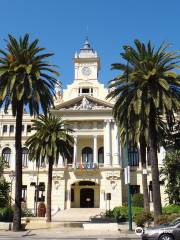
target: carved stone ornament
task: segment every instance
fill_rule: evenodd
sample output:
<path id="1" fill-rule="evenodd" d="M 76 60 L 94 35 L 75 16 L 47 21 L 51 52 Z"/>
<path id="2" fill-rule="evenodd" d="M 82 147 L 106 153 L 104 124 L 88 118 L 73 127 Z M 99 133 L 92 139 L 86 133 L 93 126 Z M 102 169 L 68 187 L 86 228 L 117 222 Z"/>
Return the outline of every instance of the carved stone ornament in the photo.
<path id="1" fill-rule="evenodd" d="M 55 189 L 58 190 L 60 186 L 60 181 L 55 180 L 54 183 Z"/>
<path id="2" fill-rule="evenodd" d="M 95 103 L 88 101 L 86 97 L 84 96 L 81 102 L 80 101 L 80 105 L 79 103 L 74 105 L 75 106 L 73 106 L 68 109 L 79 110 L 92 110 L 105 109 L 109 109 L 109 107 L 101 105 L 99 105 L 96 103 Z"/>
<path id="3" fill-rule="evenodd" d="M 83 98 L 80 105 L 78 106 L 79 105 L 75 105 L 73 109 L 76 110 L 87 110 L 92 109 L 92 105 L 90 103 L 86 98 L 87 97 L 83 97 Z"/>
<path id="4" fill-rule="evenodd" d="M 117 184 L 117 182 L 113 180 L 111 180 L 110 183 L 113 190 L 116 188 Z"/>

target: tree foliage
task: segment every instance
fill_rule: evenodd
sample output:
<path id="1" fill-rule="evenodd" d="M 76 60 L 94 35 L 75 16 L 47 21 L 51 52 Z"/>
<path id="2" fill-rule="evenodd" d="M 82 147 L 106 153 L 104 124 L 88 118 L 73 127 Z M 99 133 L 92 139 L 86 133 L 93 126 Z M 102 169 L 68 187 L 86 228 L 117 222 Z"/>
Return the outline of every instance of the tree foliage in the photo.
<path id="1" fill-rule="evenodd" d="M 34 114 L 39 113 L 40 106 L 46 115 L 48 108 L 53 105 L 54 85 L 57 83 L 56 76 L 59 76 L 58 72 L 54 70 L 55 65 L 50 64 L 46 59 L 55 54 L 51 53 L 44 53 L 45 48 L 38 47 L 39 40 L 37 39 L 32 42 L 30 42 L 28 33 L 23 38 L 17 39 L 10 34 L 6 46 L 6 50 L 0 50 L 0 104 L 4 106 L 6 111 L 10 103 L 12 106 L 12 111 L 14 116 L 16 116 L 18 106 L 16 102 L 23 102 L 23 105 L 28 106 L 31 115 Z"/>
<path id="2" fill-rule="evenodd" d="M 16 151 L 16 158 L 15 163 L 16 173 L 14 217 L 13 222 L 13 230 L 18 232 L 21 228 L 21 207 L 22 175 L 22 121 L 25 107 L 29 111 L 30 115 L 34 115 L 39 114 L 40 110 L 46 115 L 51 106 L 53 106 L 53 97 L 55 96 L 54 87 L 57 82 L 56 78 L 59 74 L 55 71 L 55 67 L 46 60 L 54 54 L 52 53 L 44 53 L 45 48 L 39 47 L 39 40 L 37 39 L 31 42 L 28 34 L 26 34 L 18 39 L 11 35 L 8 35 L 8 39 L 6 41 L 6 46 L 5 50 L 0 49 L 0 107 L 4 107 L 5 111 L 8 109 L 9 105 L 11 105 L 13 115 L 16 117 L 15 147 Z"/>
<path id="3" fill-rule="evenodd" d="M 111 91 L 108 96 L 108 98 L 113 98 L 116 100 L 114 105 L 113 114 L 119 125 L 120 129 L 120 133 L 123 132 L 128 119 L 129 136 L 133 135 L 133 137 L 139 141 L 140 134 L 143 134 L 147 142 L 148 140 L 148 133 L 149 121 L 151 113 L 150 108 L 154 106 L 156 119 L 155 124 L 156 129 L 158 129 L 160 118 L 163 114 L 169 120 L 172 115 L 179 110 L 180 104 L 180 78 L 173 70 L 178 67 L 179 57 L 176 52 L 166 52 L 169 45 L 163 44 L 156 50 L 149 41 L 147 45 L 135 39 L 135 48 L 130 46 L 123 46 L 124 52 L 120 54 L 124 60 L 128 62 L 128 64 L 120 63 L 116 63 L 112 64 L 112 69 L 122 71 L 122 73 L 109 82 L 109 87 Z"/>
<path id="4" fill-rule="evenodd" d="M 4 169 L 6 166 L 6 165 L 2 157 L 0 157 L 0 208 L 3 208 L 8 206 L 10 201 L 10 185 L 5 179 L 3 175 L 4 171 Z"/>
<path id="5" fill-rule="evenodd" d="M 29 156 L 31 160 L 42 161 L 48 161 L 48 176 L 47 199 L 47 209 L 46 213 L 47 217 L 46 221 L 49 222 L 51 221 L 51 200 L 52 184 L 52 180 L 53 164 L 58 162 L 60 154 L 63 158 L 63 159 L 71 157 L 72 149 L 73 139 L 71 135 L 72 131 L 64 121 L 60 118 L 51 115 L 47 116 L 40 115 L 36 120 L 33 120 L 33 124 L 32 129 L 36 131 L 26 142 L 26 144 L 29 148 Z"/>
<path id="6" fill-rule="evenodd" d="M 159 178 L 158 160 L 157 153 L 160 133 L 159 128 L 161 125 L 161 116 L 169 126 L 173 118 L 178 111 L 180 106 L 180 77 L 173 71 L 180 66 L 178 65 L 180 57 L 176 52 L 168 52 L 168 44 L 163 44 L 157 49 L 152 45 L 150 41 L 146 44 L 135 39 L 133 47 L 128 45 L 123 47 L 124 51 L 121 54 L 122 58 L 128 63 L 118 63 L 112 64 L 112 69 L 121 71 L 120 75 L 111 80 L 109 84 L 110 92 L 107 97 L 116 99 L 113 110 L 114 117 L 119 126 L 119 131 L 122 138 L 125 128 L 129 133 L 129 138 L 138 143 L 143 136 L 149 148 L 149 153 L 151 158 L 151 162 L 153 194 L 153 198 L 155 222 L 162 211 Z"/>
<path id="7" fill-rule="evenodd" d="M 163 162 L 163 166 L 161 169 L 161 174 L 164 179 L 166 185 L 166 189 L 165 191 L 168 195 L 169 202 L 172 204 L 180 204 L 180 150 L 176 150 L 167 152 L 165 158 Z"/>
<path id="8" fill-rule="evenodd" d="M 40 115 L 37 119 L 33 120 L 32 130 L 35 130 L 35 133 L 31 136 L 29 138 L 25 143 L 29 149 L 29 156 L 30 160 L 35 160 L 40 161 L 38 160 L 47 161 L 48 164 L 49 159 L 53 159 L 53 164 L 58 162 L 59 156 L 61 154 L 63 158 L 67 158 L 71 156 L 72 152 L 73 137 L 69 135 L 73 132 L 72 131 L 64 121 L 60 118 L 51 115 L 47 116 Z"/>

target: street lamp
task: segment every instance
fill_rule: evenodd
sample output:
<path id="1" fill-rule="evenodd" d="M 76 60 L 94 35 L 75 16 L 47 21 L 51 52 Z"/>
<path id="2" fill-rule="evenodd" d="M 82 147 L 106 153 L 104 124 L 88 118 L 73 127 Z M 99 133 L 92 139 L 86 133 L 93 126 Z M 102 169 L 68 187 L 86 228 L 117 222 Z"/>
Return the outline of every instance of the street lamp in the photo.
<path id="1" fill-rule="evenodd" d="M 128 125 L 128 118 L 127 116 L 126 123 L 126 151 L 127 167 L 127 176 L 128 192 L 128 217 L 129 227 L 129 231 L 132 231 L 132 212 L 131 195 L 131 190 L 130 173 L 130 169 L 131 163 L 130 161 L 128 148 L 129 146 L 129 142 Z M 127 84 L 128 86 L 129 74 L 129 60 L 127 60 Z M 127 54 L 130 48 L 127 47 L 126 50 L 126 52 Z M 126 104 L 128 104 L 127 102 Z"/>
<path id="2" fill-rule="evenodd" d="M 30 186 L 35 188 L 34 193 L 34 213 L 36 217 L 38 214 L 38 208 L 37 204 L 38 206 L 39 191 L 39 172 L 36 174 L 34 174 L 29 178 L 31 182 L 30 181 Z M 33 180 L 36 178 L 36 181 Z"/>
<path id="3" fill-rule="evenodd" d="M 9 175 L 10 181 L 10 193 L 11 191 L 10 198 L 10 207 L 12 204 L 12 185 L 15 178 L 15 172 L 13 171 L 11 171 Z"/>

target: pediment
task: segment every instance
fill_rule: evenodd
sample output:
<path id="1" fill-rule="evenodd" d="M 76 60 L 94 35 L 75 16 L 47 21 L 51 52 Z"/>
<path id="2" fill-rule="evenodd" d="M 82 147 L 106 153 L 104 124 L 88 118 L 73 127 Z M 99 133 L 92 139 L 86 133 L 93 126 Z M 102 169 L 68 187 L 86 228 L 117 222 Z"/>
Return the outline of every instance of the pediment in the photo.
<path id="1" fill-rule="evenodd" d="M 113 107 L 113 105 L 111 103 L 104 101 L 101 100 L 90 96 L 79 96 L 79 97 L 72 99 L 68 101 L 64 102 L 60 104 L 55 107 L 56 110 L 64 109 L 73 110 L 97 110 L 112 109 Z"/>

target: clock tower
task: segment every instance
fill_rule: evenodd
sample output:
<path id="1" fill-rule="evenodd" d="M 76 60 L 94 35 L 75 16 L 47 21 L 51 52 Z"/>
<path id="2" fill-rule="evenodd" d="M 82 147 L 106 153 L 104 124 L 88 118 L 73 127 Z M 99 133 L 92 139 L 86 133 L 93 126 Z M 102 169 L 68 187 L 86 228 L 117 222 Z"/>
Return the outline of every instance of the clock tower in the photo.
<path id="1" fill-rule="evenodd" d="M 67 86 L 67 89 L 64 89 L 62 94 L 60 95 L 63 96 L 60 101 L 67 101 L 74 98 L 82 96 L 89 96 L 100 99 L 105 100 L 108 93 L 108 89 L 104 87 L 104 84 L 100 83 L 98 78 L 98 74 L 100 69 L 100 61 L 99 56 L 98 56 L 96 51 L 94 51 L 90 44 L 88 40 L 88 38 L 86 38 L 84 43 L 81 49 L 80 49 L 79 53 L 75 53 L 73 60 L 74 64 L 74 79 L 73 83 Z"/>
<path id="2" fill-rule="evenodd" d="M 77 52 L 73 58 L 74 62 L 75 78 L 73 79 L 83 81 L 85 80 L 87 81 L 92 80 L 96 80 L 97 82 L 98 77 L 98 73 L 100 69 L 100 60 L 96 53 L 91 47 L 89 43 L 88 39 L 87 37 L 83 45 L 83 46 L 80 50 L 79 55 Z"/>

